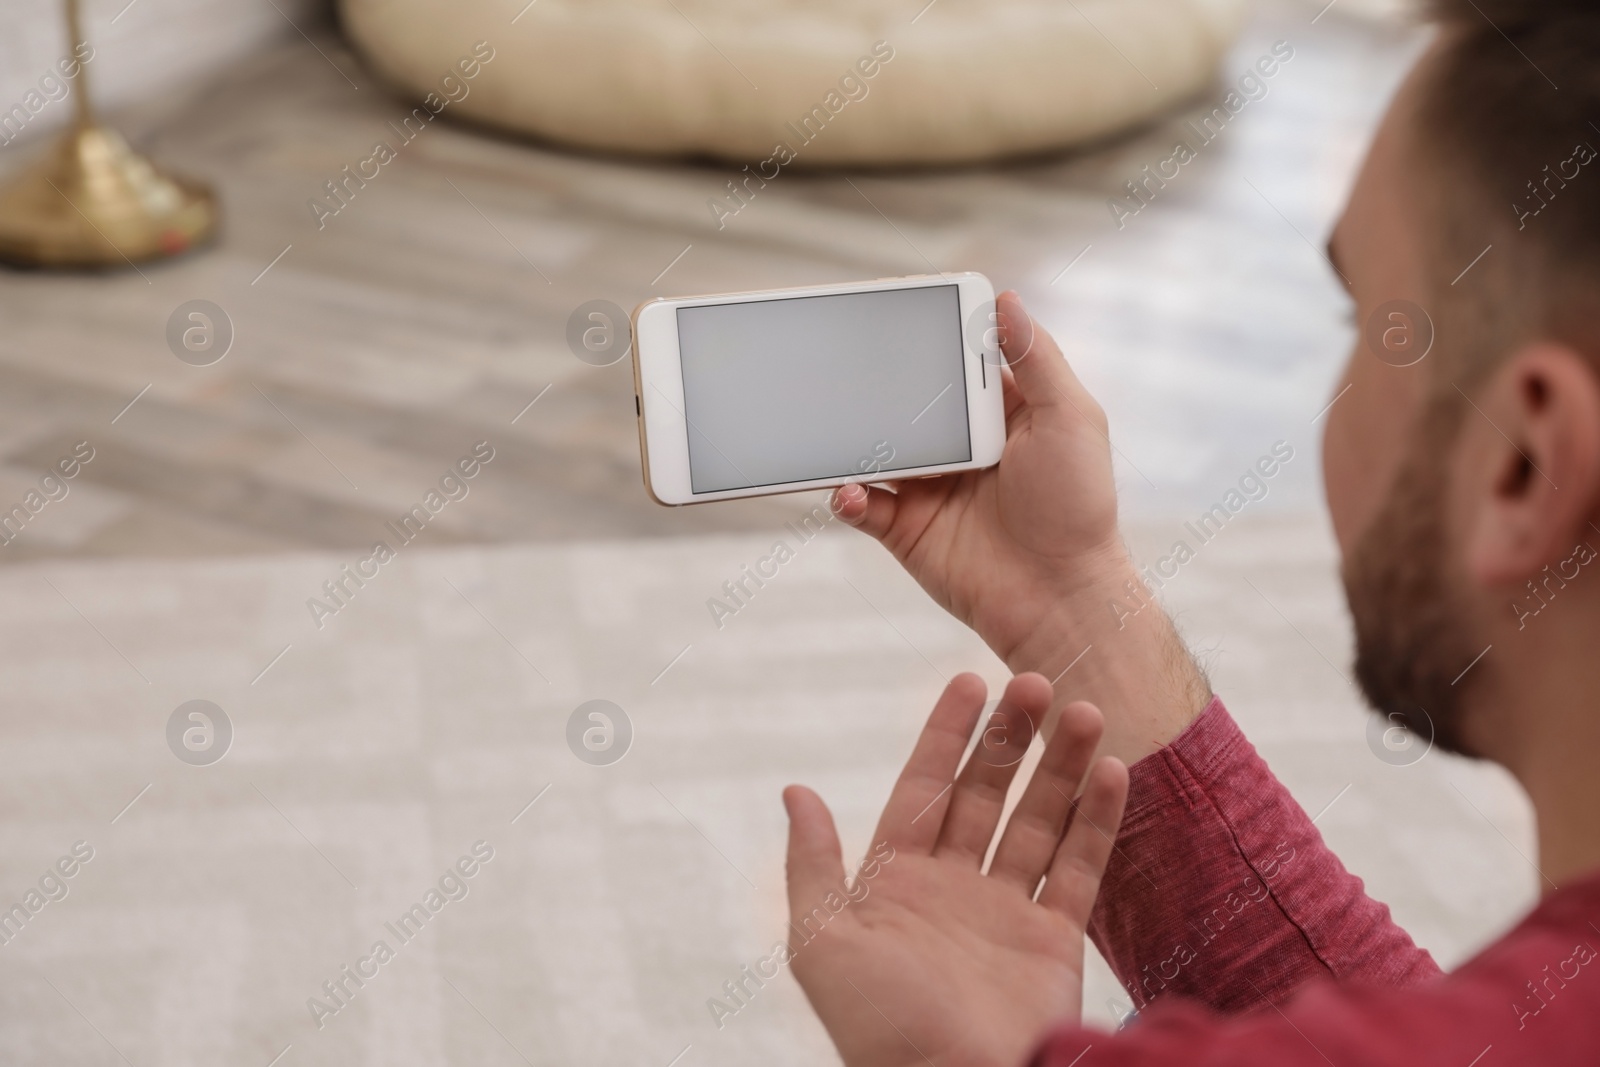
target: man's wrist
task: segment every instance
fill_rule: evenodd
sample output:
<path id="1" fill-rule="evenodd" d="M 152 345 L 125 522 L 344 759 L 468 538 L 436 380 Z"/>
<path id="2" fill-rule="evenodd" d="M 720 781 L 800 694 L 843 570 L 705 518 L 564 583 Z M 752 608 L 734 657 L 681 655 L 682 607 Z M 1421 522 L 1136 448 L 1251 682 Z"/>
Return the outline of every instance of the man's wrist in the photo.
<path id="1" fill-rule="evenodd" d="M 1080 571 L 1082 579 L 1055 592 L 1050 606 L 1028 633 L 1004 647 L 991 644 L 1013 672 L 1037 671 L 1053 682 L 1058 706 L 1072 700 L 1087 700 L 1099 706 L 1107 723 L 1101 750 L 1131 764 L 1171 742 L 1210 703 L 1210 685 L 1126 552 L 1108 555 L 1093 570 Z"/>

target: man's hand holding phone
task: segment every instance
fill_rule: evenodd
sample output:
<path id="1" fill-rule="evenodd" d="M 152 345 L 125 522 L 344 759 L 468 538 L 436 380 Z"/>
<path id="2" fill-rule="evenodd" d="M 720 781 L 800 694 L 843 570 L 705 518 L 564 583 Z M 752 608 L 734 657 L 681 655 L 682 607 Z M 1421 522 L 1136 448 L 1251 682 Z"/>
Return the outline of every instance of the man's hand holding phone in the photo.
<path id="1" fill-rule="evenodd" d="M 1148 596 L 1118 532 L 1116 495 L 1105 413 L 1076 377 L 1053 339 L 1031 318 L 1014 291 L 997 300 L 1005 383 L 1006 441 L 999 466 L 878 486 L 851 485 L 835 490 L 833 506 L 838 516 L 882 542 L 935 600 L 978 633 L 1014 672 L 1039 671 L 1052 680 L 1059 698 L 1087 699 L 1111 710 L 1103 750 L 1130 763 L 1170 742 L 1209 700 L 1209 688 L 1164 613 L 1157 609 L 1120 620 L 1111 605 L 1135 590 Z"/>

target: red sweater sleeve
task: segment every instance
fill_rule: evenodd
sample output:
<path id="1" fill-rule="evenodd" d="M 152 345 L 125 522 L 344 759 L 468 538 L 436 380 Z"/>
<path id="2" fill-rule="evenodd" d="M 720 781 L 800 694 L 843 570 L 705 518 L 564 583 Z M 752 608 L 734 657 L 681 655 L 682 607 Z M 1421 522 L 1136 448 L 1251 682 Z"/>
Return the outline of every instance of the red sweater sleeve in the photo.
<path id="1" fill-rule="evenodd" d="M 1412 986 L 1439 975 L 1439 967 L 1391 919 L 1387 907 L 1365 895 L 1362 882 L 1343 867 L 1304 812 L 1247 741 L 1218 698 L 1173 743 L 1133 765 L 1127 813 L 1090 924 L 1090 934 L 1141 1011 L 1153 1001 L 1183 997 L 1227 1015 L 1282 1002 L 1313 977 L 1387 986 Z"/>
<path id="2" fill-rule="evenodd" d="M 1311 982 L 1289 1003 L 1224 1017 L 1189 999 L 1158 997 L 1157 1003 L 1123 1031 L 1111 1034 L 1068 1025 L 1046 1036 L 1032 1067 L 1508 1067 L 1526 1064 L 1542 1067 L 1592 1067 L 1600 1058 L 1600 933 L 1600 870 L 1552 893 L 1518 926 L 1451 975 L 1403 989 L 1329 981 Z M 1285 864 L 1285 878 L 1305 852 Z"/>

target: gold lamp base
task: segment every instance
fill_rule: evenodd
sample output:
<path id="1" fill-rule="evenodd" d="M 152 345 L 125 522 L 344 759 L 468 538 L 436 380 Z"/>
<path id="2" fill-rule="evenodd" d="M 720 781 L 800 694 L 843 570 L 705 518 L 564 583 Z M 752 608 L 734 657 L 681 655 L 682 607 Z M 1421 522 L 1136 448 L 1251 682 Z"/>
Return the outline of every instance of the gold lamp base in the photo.
<path id="1" fill-rule="evenodd" d="M 17 266 L 67 268 L 112 267 L 175 256 L 209 240 L 217 229 L 218 212 L 215 194 L 205 185 L 163 173 L 132 149 L 115 130 L 85 122 L 69 130 L 52 152 L 0 189 L 0 260 Z"/>

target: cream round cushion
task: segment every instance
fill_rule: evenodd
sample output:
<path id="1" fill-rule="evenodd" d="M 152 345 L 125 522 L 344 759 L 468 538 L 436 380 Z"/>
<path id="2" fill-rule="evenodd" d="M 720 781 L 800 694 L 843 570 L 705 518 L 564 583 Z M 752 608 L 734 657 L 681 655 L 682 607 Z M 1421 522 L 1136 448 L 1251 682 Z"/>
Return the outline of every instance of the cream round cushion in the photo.
<path id="1" fill-rule="evenodd" d="M 485 0 L 341 0 L 345 28 L 381 75 L 421 97 L 429 93 L 447 114 L 587 149 L 634 154 L 713 157 L 745 163 L 766 160 L 783 144 L 796 165 L 958 163 L 1045 151 L 1091 140 L 1147 119 L 1205 87 L 1241 22 L 1245 0 L 932 0 L 790 0 Z M 488 62 L 458 67 L 477 47 Z"/>

